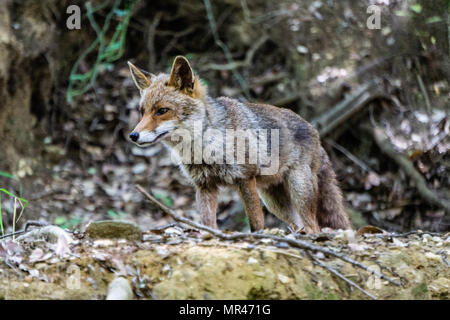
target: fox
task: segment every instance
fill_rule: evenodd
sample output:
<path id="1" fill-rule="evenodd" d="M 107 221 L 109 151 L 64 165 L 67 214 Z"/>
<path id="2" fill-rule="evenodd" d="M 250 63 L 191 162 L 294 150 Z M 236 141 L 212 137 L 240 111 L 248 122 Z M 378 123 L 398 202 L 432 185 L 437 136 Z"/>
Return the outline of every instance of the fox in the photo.
<path id="1" fill-rule="evenodd" d="M 209 95 L 206 87 L 194 72 L 189 61 L 183 56 L 177 56 L 174 60 L 169 74 L 164 73 L 152 74 L 128 62 L 131 76 L 140 93 L 140 100 L 139 104 L 140 118 L 139 122 L 129 135 L 129 139 L 141 148 L 161 142 L 182 158 L 181 152 L 173 139 L 178 129 L 196 135 L 193 128 L 195 122 L 200 123 L 202 132 L 211 129 L 224 133 L 228 130 L 266 129 L 278 131 L 278 168 L 272 172 L 263 174 L 263 165 L 258 162 L 225 163 L 206 161 L 185 161 L 180 163 L 180 168 L 195 188 L 195 195 L 197 210 L 201 215 L 202 224 L 217 229 L 216 215 L 219 191 L 223 187 L 232 187 L 237 191 L 243 203 L 244 208 L 252 233 L 264 229 L 264 216 L 261 201 L 268 210 L 296 232 L 311 234 L 320 232 L 322 228 L 341 229 L 351 229 L 350 220 L 343 203 L 343 196 L 330 160 L 320 141 L 318 131 L 308 122 L 291 110 L 266 104 L 243 102 L 227 97 L 214 98 Z M 199 147 L 210 147 L 211 141 L 202 140 Z M 193 160 L 191 155 L 186 158 Z"/>

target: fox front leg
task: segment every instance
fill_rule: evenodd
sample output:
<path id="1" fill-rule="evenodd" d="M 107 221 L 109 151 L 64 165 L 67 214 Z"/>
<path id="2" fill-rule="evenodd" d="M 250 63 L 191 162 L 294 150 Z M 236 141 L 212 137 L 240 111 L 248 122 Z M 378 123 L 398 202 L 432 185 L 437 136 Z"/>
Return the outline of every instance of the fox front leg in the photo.
<path id="1" fill-rule="evenodd" d="M 217 208 L 217 204 L 218 190 L 211 190 L 198 187 L 196 189 L 196 196 L 197 210 L 201 213 L 202 217 L 202 223 L 207 226 L 213 228 L 217 229 L 216 212 Z"/>
<path id="2" fill-rule="evenodd" d="M 238 189 L 239 193 L 244 205 L 245 209 L 250 225 L 252 231 L 255 231 L 264 229 L 264 218 L 260 199 L 257 191 L 256 184 L 256 180 L 257 179 L 253 178 L 248 180 L 242 180 L 238 185 Z"/>

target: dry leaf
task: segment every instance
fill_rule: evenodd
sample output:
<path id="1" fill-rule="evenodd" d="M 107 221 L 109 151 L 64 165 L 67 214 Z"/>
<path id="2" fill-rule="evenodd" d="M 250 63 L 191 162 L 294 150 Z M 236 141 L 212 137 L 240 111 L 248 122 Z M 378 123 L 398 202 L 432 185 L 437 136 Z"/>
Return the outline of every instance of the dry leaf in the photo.
<path id="1" fill-rule="evenodd" d="M 386 232 L 380 228 L 370 225 L 368 225 L 361 228 L 357 231 L 357 235 L 360 236 L 364 234 L 381 234 Z"/>

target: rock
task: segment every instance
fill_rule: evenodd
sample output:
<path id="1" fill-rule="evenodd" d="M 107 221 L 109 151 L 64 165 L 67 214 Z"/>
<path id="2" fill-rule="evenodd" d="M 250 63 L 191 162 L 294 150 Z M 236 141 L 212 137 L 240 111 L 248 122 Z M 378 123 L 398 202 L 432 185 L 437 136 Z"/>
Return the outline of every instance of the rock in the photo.
<path id="1" fill-rule="evenodd" d="M 114 221 L 107 220 L 101 221 L 91 222 L 87 227 L 85 231 L 86 235 L 94 239 L 118 239 L 137 240 L 141 240 L 141 232 L 138 226 L 132 223 L 123 221 Z"/>
<path id="2" fill-rule="evenodd" d="M 289 277 L 286 276 L 282 274 L 278 274 L 278 276 L 277 274 L 278 278 L 281 282 L 281 283 L 286 284 L 290 281 Z"/>
<path id="3" fill-rule="evenodd" d="M 144 173 L 147 169 L 147 165 L 144 163 L 139 163 L 135 165 L 134 165 L 132 169 L 133 174 L 140 174 Z"/>
<path id="4" fill-rule="evenodd" d="M 256 259 L 252 257 L 250 257 L 247 262 L 249 264 L 259 264 L 259 261 Z"/>
<path id="5" fill-rule="evenodd" d="M 133 293 L 130 284 L 128 280 L 122 277 L 118 277 L 113 280 L 109 285 L 108 290 L 108 294 L 106 300 L 129 300 L 133 299 Z"/>

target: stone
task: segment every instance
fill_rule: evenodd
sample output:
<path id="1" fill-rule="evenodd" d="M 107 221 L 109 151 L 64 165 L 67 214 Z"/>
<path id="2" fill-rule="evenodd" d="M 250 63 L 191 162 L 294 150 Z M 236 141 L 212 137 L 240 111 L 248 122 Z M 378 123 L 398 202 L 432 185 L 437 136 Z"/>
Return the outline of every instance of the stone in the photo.
<path id="1" fill-rule="evenodd" d="M 86 227 L 85 234 L 91 238 L 96 239 L 118 239 L 137 240 L 141 240 L 141 232 L 138 226 L 130 222 L 105 220 L 101 221 L 92 222 Z"/>

